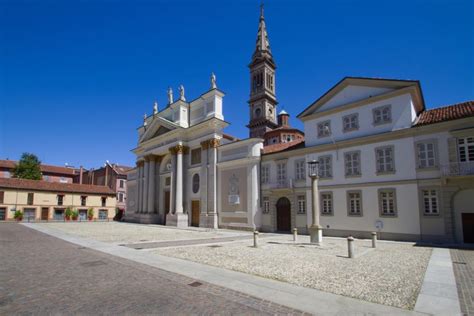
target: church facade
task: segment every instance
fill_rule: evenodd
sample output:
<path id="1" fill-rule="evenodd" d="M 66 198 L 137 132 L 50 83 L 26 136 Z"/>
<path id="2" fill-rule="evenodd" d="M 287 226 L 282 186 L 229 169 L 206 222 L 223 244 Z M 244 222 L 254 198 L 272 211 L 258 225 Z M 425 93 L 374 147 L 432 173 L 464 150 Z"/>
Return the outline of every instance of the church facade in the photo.
<path id="1" fill-rule="evenodd" d="M 143 124 L 138 129 L 138 145 L 133 151 L 137 159 L 136 167 L 128 173 L 127 221 L 164 224 L 181 227 L 192 226 L 215 228 L 230 228 L 276 232 L 290 232 L 294 227 L 304 234 L 311 222 L 311 184 L 306 172 L 307 162 L 315 160 L 319 162 L 319 206 L 324 235 L 367 237 L 376 230 L 382 239 L 454 242 L 474 242 L 474 102 L 470 101 L 427 111 L 419 81 L 345 77 L 296 117 L 304 123 L 304 131 L 291 128 L 287 111 L 277 112 L 276 83 L 276 66 L 271 50 L 262 7 L 255 49 L 250 63 L 249 138 L 239 140 L 222 132 L 228 125 L 223 116 L 224 93 L 218 89 L 215 76 L 211 74 L 209 90 L 190 102 L 186 100 L 184 88 L 180 86 L 178 99 L 174 101 L 172 89 L 168 90 L 168 105 L 159 111 L 156 103 L 152 115 L 144 117 Z"/>

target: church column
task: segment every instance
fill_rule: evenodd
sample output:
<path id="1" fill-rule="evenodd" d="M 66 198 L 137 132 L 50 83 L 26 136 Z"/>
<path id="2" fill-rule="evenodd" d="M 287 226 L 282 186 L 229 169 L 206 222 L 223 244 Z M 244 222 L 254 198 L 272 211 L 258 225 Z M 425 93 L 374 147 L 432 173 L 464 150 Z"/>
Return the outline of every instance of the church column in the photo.
<path id="1" fill-rule="evenodd" d="M 136 213 L 139 213 L 141 210 L 141 161 L 137 161 L 136 165 L 137 167 L 137 187 L 136 202 L 137 204 Z"/>
<path id="2" fill-rule="evenodd" d="M 208 209 L 208 227 L 213 228 L 218 228 L 217 207 L 217 148 L 220 144 L 220 140 L 215 138 L 209 140 L 209 144 L 208 181 Z"/>
<path id="3" fill-rule="evenodd" d="M 200 207 L 201 209 L 199 225 L 202 227 L 208 227 L 208 209 L 207 205 L 208 201 L 207 192 L 208 170 L 208 157 L 209 141 L 208 140 L 201 142 L 201 161 L 200 184 Z"/>
<path id="4" fill-rule="evenodd" d="M 176 157 L 176 184 L 175 207 L 175 213 L 183 213 L 183 160 L 184 146 L 182 145 L 178 145 L 175 147 Z"/>
<path id="5" fill-rule="evenodd" d="M 156 182 L 155 175 L 155 171 L 156 161 L 155 156 L 151 155 L 150 155 L 149 159 L 148 186 L 147 212 L 151 214 L 155 213 L 155 180 Z"/>
<path id="6" fill-rule="evenodd" d="M 147 213 L 148 207 L 147 203 L 148 199 L 148 192 L 149 166 L 149 158 L 147 155 L 145 158 L 144 170 L 143 175 L 144 175 L 143 184 L 142 207 L 142 211 L 143 213 Z"/>

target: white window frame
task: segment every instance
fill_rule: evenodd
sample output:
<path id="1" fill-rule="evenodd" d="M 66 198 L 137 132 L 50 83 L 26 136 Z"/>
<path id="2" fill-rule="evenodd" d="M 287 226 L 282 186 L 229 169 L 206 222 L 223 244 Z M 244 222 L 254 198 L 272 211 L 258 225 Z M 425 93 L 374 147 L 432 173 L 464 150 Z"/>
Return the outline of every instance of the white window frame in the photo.
<path id="1" fill-rule="evenodd" d="M 344 153 L 344 161 L 345 177 L 356 177 L 361 176 L 361 152 L 359 151 L 350 151 L 352 152 L 348 152 Z"/>
<path id="2" fill-rule="evenodd" d="M 358 113 L 351 113 L 353 114 L 346 115 L 342 117 L 343 132 L 348 132 L 356 130 L 360 129 L 359 128 L 359 122 Z"/>
<path id="3" fill-rule="evenodd" d="M 333 193 L 330 191 L 325 191 L 320 193 L 321 209 L 321 215 L 323 215 L 328 216 L 333 215 L 333 207 L 334 203 L 333 198 Z"/>
<path id="4" fill-rule="evenodd" d="M 378 125 L 390 123 L 392 120 L 391 105 L 385 105 L 374 108 L 372 111 L 373 115 L 373 125 Z"/>
<path id="5" fill-rule="evenodd" d="M 306 214 L 306 195 L 302 194 L 297 196 L 297 206 L 298 206 L 297 210 L 297 214 Z"/>
<path id="6" fill-rule="evenodd" d="M 421 194 L 423 213 L 426 216 L 436 216 L 440 215 L 440 211 L 439 206 L 440 208 L 438 190 L 434 189 L 430 189 L 426 188 L 428 189 L 423 189 L 421 190 Z"/>
<path id="7" fill-rule="evenodd" d="M 332 155 L 323 155 L 325 156 L 320 156 L 318 157 L 319 165 L 319 175 L 321 179 L 325 179 L 332 178 Z"/>
<path id="8" fill-rule="evenodd" d="M 459 162 L 473 162 L 474 160 L 474 136 L 470 136 L 468 137 L 457 138 L 458 155 L 459 157 Z"/>
<path id="9" fill-rule="evenodd" d="M 318 138 L 320 138 L 329 137 L 331 134 L 331 121 L 329 120 L 325 120 L 327 121 L 319 122 L 317 125 L 317 132 Z M 327 127 L 327 128 L 324 127 L 328 126 Z"/>
<path id="10" fill-rule="evenodd" d="M 394 152 L 395 154 L 394 146 L 390 145 L 391 146 L 387 146 L 379 147 L 375 148 L 375 154 L 376 170 L 377 174 L 380 174 L 395 173 L 395 161 Z"/>
<path id="11" fill-rule="evenodd" d="M 263 199 L 263 207 L 262 212 L 265 214 L 269 214 L 270 212 L 270 200 L 268 196 L 264 196 Z"/>
<path id="12" fill-rule="evenodd" d="M 268 165 L 262 165 L 261 172 L 261 183 L 264 184 L 268 184 L 270 179 L 270 166 Z"/>
<path id="13" fill-rule="evenodd" d="M 423 140 L 425 141 L 420 141 L 415 144 L 417 167 L 419 169 L 423 169 L 438 168 L 437 140 Z M 431 146 L 431 149 L 428 147 Z"/>
<path id="14" fill-rule="evenodd" d="M 397 208 L 397 204 L 396 189 L 392 188 L 383 188 L 378 190 L 379 209 L 379 213 L 381 217 L 397 217 L 398 213 Z"/>
<path id="15" fill-rule="evenodd" d="M 305 161 L 304 159 L 300 159 L 295 161 L 295 174 L 296 180 L 305 180 L 305 175 L 306 171 L 305 166 Z"/>
<path id="16" fill-rule="evenodd" d="M 286 169 L 287 163 L 285 162 L 281 162 L 277 163 L 277 180 L 278 184 L 282 185 L 286 184 L 287 174 Z"/>
<path id="17" fill-rule="evenodd" d="M 346 192 L 347 202 L 347 212 L 348 216 L 363 216 L 362 190 L 350 190 Z M 353 195 L 359 195 L 357 196 L 351 196 Z"/>

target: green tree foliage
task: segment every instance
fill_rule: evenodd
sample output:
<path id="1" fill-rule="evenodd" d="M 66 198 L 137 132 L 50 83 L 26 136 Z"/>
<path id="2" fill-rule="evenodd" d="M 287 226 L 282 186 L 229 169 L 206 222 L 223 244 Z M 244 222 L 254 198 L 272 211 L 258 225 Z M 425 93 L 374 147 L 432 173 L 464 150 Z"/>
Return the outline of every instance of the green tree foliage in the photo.
<path id="1" fill-rule="evenodd" d="M 21 158 L 17 165 L 12 170 L 13 174 L 12 177 L 17 178 L 36 180 L 41 180 L 42 176 L 40 166 L 41 162 L 36 155 L 28 153 L 23 153 Z"/>

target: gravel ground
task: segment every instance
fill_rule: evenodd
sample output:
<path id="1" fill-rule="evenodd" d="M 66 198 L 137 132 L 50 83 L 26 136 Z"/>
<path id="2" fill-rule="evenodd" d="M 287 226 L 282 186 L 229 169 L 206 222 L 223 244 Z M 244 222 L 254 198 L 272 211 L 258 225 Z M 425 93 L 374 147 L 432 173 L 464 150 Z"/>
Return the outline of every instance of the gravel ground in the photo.
<path id="1" fill-rule="evenodd" d="M 94 239 L 100 241 L 114 243 L 126 243 L 158 241 L 167 241 L 193 239 L 202 239 L 218 237 L 227 237 L 243 234 L 239 232 L 218 231 L 188 230 L 176 229 L 153 225 L 136 224 L 115 222 L 65 222 L 59 223 L 40 223 L 34 224 L 62 231 L 72 235 Z"/>
<path id="2" fill-rule="evenodd" d="M 193 261 L 287 282 L 324 291 L 382 304 L 408 309 L 413 309 L 423 280 L 425 271 L 431 254 L 431 248 L 414 247 L 413 243 L 400 243 L 378 242 L 376 249 L 370 248 L 371 242 L 367 240 L 355 240 L 356 259 L 347 259 L 347 240 L 337 238 L 326 238 L 323 247 L 309 245 L 309 236 L 300 236 L 297 244 L 291 243 L 291 236 L 284 235 L 280 237 L 269 237 L 260 240 L 261 247 L 255 248 L 251 247 L 252 241 L 236 242 L 216 245 L 168 248 L 152 251 L 154 253 Z"/>

